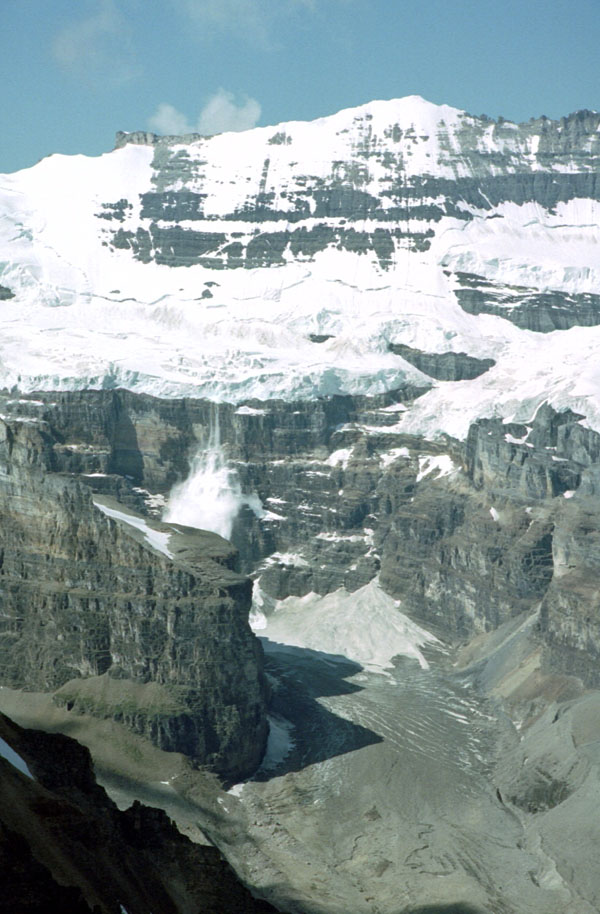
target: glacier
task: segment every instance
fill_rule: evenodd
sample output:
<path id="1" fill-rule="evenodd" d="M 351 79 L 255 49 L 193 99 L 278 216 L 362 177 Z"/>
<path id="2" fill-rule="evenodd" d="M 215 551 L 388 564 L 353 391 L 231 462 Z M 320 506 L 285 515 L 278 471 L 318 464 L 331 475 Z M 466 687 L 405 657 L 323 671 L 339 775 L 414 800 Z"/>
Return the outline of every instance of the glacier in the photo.
<path id="1" fill-rule="evenodd" d="M 581 413 L 590 427 L 600 430 L 599 373 L 594 356 L 600 340 L 598 321 L 539 333 L 509 319 L 519 296 L 583 296 L 585 308 L 600 292 L 600 204 L 595 189 L 600 150 L 600 116 L 588 112 L 555 123 L 542 119 L 519 125 L 482 118 L 414 97 L 368 104 L 308 123 L 295 122 L 196 139 L 120 133 L 119 148 L 98 157 L 52 155 L 24 172 L 0 176 L 0 284 L 13 295 L 2 300 L 0 311 L 0 384 L 22 391 L 124 387 L 162 397 L 196 396 L 243 405 L 248 401 L 391 392 L 408 385 L 425 392 L 399 421 L 405 432 L 465 438 L 470 423 L 479 418 L 510 415 L 517 421 L 529 420 L 543 401 Z M 389 348 L 391 342 L 435 353 L 463 353 L 496 363 L 473 381 L 434 381 Z M 494 313 L 468 313 L 460 295 L 488 295 L 499 299 Z"/>

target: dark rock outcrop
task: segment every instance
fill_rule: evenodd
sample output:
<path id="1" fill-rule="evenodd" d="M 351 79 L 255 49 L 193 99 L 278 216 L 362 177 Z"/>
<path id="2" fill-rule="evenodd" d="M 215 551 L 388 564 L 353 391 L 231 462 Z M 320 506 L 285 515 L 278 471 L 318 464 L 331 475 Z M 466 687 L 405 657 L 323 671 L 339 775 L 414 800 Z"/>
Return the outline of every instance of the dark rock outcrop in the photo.
<path id="1" fill-rule="evenodd" d="M 460 306 L 469 314 L 492 314 L 510 321 L 520 328 L 545 333 L 577 326 L 597 326 L 600 322 L 600 295 L 589 293 L 567 293 L 559 290 L 541 291 L 531 288 L 496 283 L 478 275 L 458 272 L 456 276 L 461 285 L 454 291 Z"/>
<path id="2" fill-rule="evenodd" d="M 182 914 L 198 910 L 210 914 L 274 914 L 274 907 L 253 897 L 238 880 L 215 847 L 195 844 L 179 833 L 163 811 L 137 803 L 121 813 L 96 782 L 89 751 L 67 736 L 23 729 L 0 714 L 0 737 L 25 761 L 33 779 L 20 772 L 8 761 L 0 757 L 0 850 L 3 887 L 0 910 L 9 914 L 35 914 L 60 910 L 74 914 L 148 914 Z"/>
<path id="3" fill-rule="evenodd" d="M 459 352 L 428 353 L 403 344 L 391 343 L 387 346 L 391 352 L 400 356 L 424 373 L 435 379 L 449 381 L 471 380 L 478 377 L 495 365 L 495 361 L 491 359 L 481 359 Z"/>

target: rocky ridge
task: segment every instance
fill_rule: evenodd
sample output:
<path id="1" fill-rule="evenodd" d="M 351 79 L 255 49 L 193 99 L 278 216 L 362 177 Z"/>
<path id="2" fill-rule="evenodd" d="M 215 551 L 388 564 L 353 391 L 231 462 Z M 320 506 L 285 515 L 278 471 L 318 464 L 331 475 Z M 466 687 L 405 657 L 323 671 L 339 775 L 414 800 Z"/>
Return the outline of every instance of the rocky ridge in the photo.
<path id="1" fill-rule="evenodd" d="M 22 728 L 0 714 L 0 734 L 5 746 L 16 755 L 20 769 L 4 757 L 0 758 L 0 845 L 2 856 L 3 891 L 0 910 L 9 914 L 27 914 L 60 909 L 78 914 L 136 914 L 191 914 L 197 912 L 264 914 L 276 911 L 269 904 L 256 900 L 238 881 L 215 847 L 194 844 L 181 835 L 163 811 L 135 802 L 127 811 L 119 811 L 96 781 L 89 752 L 67 736 Z"/>

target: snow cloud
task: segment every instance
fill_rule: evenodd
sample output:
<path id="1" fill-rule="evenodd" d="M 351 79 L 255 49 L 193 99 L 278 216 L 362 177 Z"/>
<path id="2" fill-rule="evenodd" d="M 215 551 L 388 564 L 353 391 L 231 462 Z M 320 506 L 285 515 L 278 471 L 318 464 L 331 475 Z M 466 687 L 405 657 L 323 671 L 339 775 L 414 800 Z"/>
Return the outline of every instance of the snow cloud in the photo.
<path id="1" fill-rule="evenodd" d="M 130 81 L 140 75 L 141 69 L 137 63 L 132 48 L 130 31 L 125 20 L 117 8 L 113 0 L 100 0 L 94 12 L 87 17 L 70 22 L 55 35 L 52 45 L 52 54 L 55 60 L 64 71 L 87 82 L 96 82 L 100 80 L 106 85 L 119 86 Z"/>
<path id="2" fill-rule="evenodd" d="M 207 135 L 231 131 L 235 132 L 249 129 L 257 125 L 261 112 L 261 106 L 257 100 L 247 97 L 239 103 L 232 92 L 219 88 L 207 101 L 195 121 L 189 121 L 185 115 L 169 103 L 161 103 L 148 121 L 150 128 L 164 135 L 178 135 L 192 133 Z"/>

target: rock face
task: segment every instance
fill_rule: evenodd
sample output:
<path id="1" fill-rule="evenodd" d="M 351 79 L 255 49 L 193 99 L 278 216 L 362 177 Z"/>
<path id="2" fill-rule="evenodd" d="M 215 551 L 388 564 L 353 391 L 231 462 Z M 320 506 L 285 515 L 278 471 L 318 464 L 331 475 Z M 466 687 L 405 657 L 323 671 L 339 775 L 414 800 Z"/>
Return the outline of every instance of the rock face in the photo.
<path id="1" fill-rule="evenodd" d="M 450 381 L 471 380 L 478 377 L 495 365 L 494 359 L 480 359 L 470 356 L 465 353 L 446 352 L 440 353 L 427 353 L 406 345 L 390 343 L 388 349 L 412 364 L 425 374 L 440 380 Z"/>
<path id="2" fill-rule="evenodd" d="M 276 402 L 243 408 L 200 401 L 162 401 L 121 391 L 57 394 L 49 401 L 25 401 L 6 408 L 30 414 L 30 422 L 16 425 L 27 442 L 37 434 L 54 468 L 77 474 L 87 488 L 57 476 L 64 491 L 82 493 L 92 486 L 99 495 L 117 497 L 128 509 L 152 515 L 157 496 L 166 496 L 173 482 L 188 474 L 187 461 L 206 443 L 217 414 L 224 452 L 242 491 L 258 499 L 259 513 L 242 504 L 233 522 L 232 538 L 240 550 L 241 568 L 258 576 L 260 590 L 266 599 L 360 588 L 379 573 L 382 586 L 431 627 L 453 638 L 468 638 L 542 604 L 539 630 L 548 666 L 579 675 L 590 684 L 597 682 L 598 635 L 594 593 L 595 567 L 594 539 L 600 436 L 582 425 L 578 415 L 542 407 L 527 425 L 486 419 L 472 425 L 467 441 L 429 441 L 399 431 L 398 417 L 411 410 L 411 391 L 406 390 L 402 403 L 344 397 L 294 405 Z M 88 675 L 100 676 L 98 689 L 110 705 L 110 684 L 124 663 L 127 676 L 169 680 L 171 666 L 125 651 L 123 661 L 118 659 L 130 636 L 116 624 L 110 652 L 99 634 Z M 53 646 L 52 660 L 42 664 L 37 656 L 35 678 L 60 689 L 60 700 L 86 705 L 85 681 L 64 686 L 54 661 L 62 652 Z M 168 570 L 161 586 L 173 598 L 184 577 L 180 565 L 157 554 L 153 560 Z M 125 592 L 140 577 L 117 567 Z M 113 539 L 132 545 L 131 534 L 114 527 Z M 248 593 L 247 584 L 231 582 L 227 593 Z M 222 555 L 216 565 L 218 575 L 232 574 L 222 566 L 232 560 Z M 109 522 L 97 512 L 92 537 Z M 157 532 L 170 528 L 152 521 Z M 74 651 L 72 638 L 63 655 Z"/>
<path id="3" fill-rule="evenodd" d="M 250 896 L 214 847 L 194 844 L 180 834 L 162 810 L 147 807 L 138 802 L 122 813 L 96 783 L 89 752 L 69 737 L 23 729 L 0 714 L 0 737 L 25 763 L 32 777 L 25 775 L 4 758 L 0 758 L 0 846 L 2 854 L 3 889 L 0 910 L 9 914 L 22 911 L 31 914 L 62 910 L 79 914 L 116 914 L 125 910 L 132 914 L 181 914 L 198 910 L 210 914 L 269 914 L 276 909 Z"/>
<path id="4" fill-rule="evenodd" d="M 236 551 L 218 536 L 144 521 L 115 502 L 112 517 L 110 507 L 94 505 L 90 489 L 74 479 L 54 472 L 61 453 L 47 425 L 23 421 L 14 423 L 0 422 L 2 467 L 0 573 L 2 612 L 0 659 L 2 682 L 13 687 L 56 692 L 56 700 L 73 709 L 122 721 L 163 748 L 180 751 L 227 777 L 236 778 L 252 771 L 260 761 L 266 741 L 265 694 L 261 651 L 247 624 L 252 584 L 233 570 Z"/>
<path id="5" fill-rule="evenodd" d="M 488 212 L 507 200 L 519 204 L 534 202 L 551 211 L 561 202 L 581 197 L 599 199 L 600 191 L 592 164 L 600 153 L 598 137 L 599 114 L 583 111 L 557 122 L 543 118 L 519 125 L 440 108 L 437 124 L 428 111 L 422 120 L 402 117 L 411 99 L 389 104 L 389 114 L 382 120 L 383 107 L 357 109 L 346 127 L 339 115 L 323 123 L 322 149 L 336 151 L 326 173 L 317 178 L 315 169 L 299 170 L 298 157 L 306 156 L 305 139 L 293 125 L 278 131 L 261 130 L 259 148 L 237 160 L 238 180 L 248 182 L 240 197 L 224 211 L 216 207 L 213 156 L 221 138 L 196 136 L 174 137 L 141 132 L 117 134 L 117 150 L 130 144 L 149 146 L 153 151 L 153 188 L 140 197 L 140 227 L 114 226 L 110 243 L 118 250 L 130 250 L 136 259 L 178 266 L 201 264 L 212 269 L 247 268 L 283 265 L 287 256 L 309 261 L 328 246 L 373 256 L 384 270 L 394 265 L 399 247 L 427 250 L 437 222 L 450 213 L 460 220 L 470 220 L 469 205 Z M 106 202 L 99 216 L 123 224 L 132 205 L 137 217 L 138 202 L 123 207 L 124 201 Z M 227 222 L 247 223 L 242 231 L 227 228 Z M 174 190 L 176 175 L 189 186 Z M 248 223 L 262 225 L 258 232 L 250 232 Z M 368 229 L 351 227 L 353 222 L 367 223 Z M 421 162 L 426 151 L 435 161 Z M 414 109 L 428 104 L 416 99 Z"/>
<path id="6" fill-rule="evenodd" d="M 569 293 L 560 290 L 540 291 L 534 288 L 492 282 L 484 277 L 460 272 L 455 275 L 458 283 L 455 294 L 460 306 L 469 314 L 490 314 L 509 320 L 520 328 L 542 333 L 549 333 L 557 329 L 564 330 L 577 326 L 597 326 L 600 322 L 600 295 L 592 293 Z"/>

